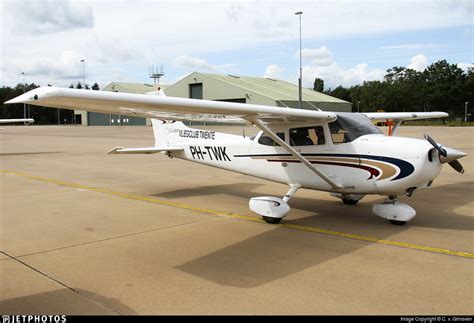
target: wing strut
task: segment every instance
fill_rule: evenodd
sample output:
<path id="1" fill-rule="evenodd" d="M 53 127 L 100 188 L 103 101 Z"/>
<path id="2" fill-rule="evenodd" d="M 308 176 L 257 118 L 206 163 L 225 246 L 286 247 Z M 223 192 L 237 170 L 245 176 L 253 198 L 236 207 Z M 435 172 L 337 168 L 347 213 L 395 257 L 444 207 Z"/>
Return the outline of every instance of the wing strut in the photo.
<path id="1" fill-rule="evenodd" d="M 280 138 L 259 119 L 254 116 L 250 117 L 250 116 L 245 118 L 264 132 L 282 147 L 299 160 L 308 168 L 327 183 L 335 190 L 342 190 L 343 186 L 335 182 L 325 174 L 312 164 L 303 156 L 284 141 Z"/>

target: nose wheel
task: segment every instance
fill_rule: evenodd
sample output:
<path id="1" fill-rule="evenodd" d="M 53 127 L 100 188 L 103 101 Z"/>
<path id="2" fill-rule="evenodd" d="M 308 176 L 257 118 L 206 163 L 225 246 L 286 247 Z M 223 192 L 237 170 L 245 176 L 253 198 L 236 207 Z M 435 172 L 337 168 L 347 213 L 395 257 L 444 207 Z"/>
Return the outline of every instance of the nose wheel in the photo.
<path id="1" fill-rule="evenodd" d="M 408 222 L 406 221 L 390 220 L 388 221 L 393 225 L 403 226 L 404 225 Z"/>
<path id="2" fill-rule="evenodd" d="M 372 209 L 376 215 L 388 220 L 391 224 L 400 226 L 413 219 L 416 214 L 416 212 L 413 208 L 408 205 L 398 202 L 396 196 L 389 196 L 383 203 L 379 204 L 375 204 Z"/>
<path id="3" fill-rule="evenodd" d="M 271 224 L 277 224 L 281 222 L 282 218 L 278 218 L 265 216 L 262 216 L 262 218 L 266 223 Z"/>

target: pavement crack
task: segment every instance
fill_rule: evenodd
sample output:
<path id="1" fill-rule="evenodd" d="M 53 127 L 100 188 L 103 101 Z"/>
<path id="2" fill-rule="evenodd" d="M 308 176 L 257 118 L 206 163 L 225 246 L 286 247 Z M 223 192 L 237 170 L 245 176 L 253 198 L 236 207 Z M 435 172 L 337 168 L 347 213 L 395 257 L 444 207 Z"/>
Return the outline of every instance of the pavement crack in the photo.
<path id="1" fill-rule="evenodd" d="M 88 245 L 97 243 L 119 239 L 148 233 L 164 230 L 175 228 L 192 224 L 213 220 L 218 220 L 222 218 L 208 218 L 189 222 L 178 224 L 147 230 L 125 234 L 97 240 L 74 244 L 50 249 L 43 250 L 26 254 L 19 255 L 15 257 L 15 259 L 35 255 L 66 249 Z M 0 251 L 9 257 L 13 257 L 1 251 Z"/>
<path id="2" fill-rule="evenodd" d="M 69 290 L 74 293 L 80 296 L 90 300 L 102 306 L 119 315 L 123 315 L 124 314 L 111 307 L 105 304 L 94 298 L 92 298 L 88 296 L 76 289 L 59 280 L 27 263 L 9 254 L 4 251 L 0 251 L 0 253 L 4 254 L 6 256 L 10 259 L 17 262 L 22 265 L 37 273 L 58 284 Z"/>

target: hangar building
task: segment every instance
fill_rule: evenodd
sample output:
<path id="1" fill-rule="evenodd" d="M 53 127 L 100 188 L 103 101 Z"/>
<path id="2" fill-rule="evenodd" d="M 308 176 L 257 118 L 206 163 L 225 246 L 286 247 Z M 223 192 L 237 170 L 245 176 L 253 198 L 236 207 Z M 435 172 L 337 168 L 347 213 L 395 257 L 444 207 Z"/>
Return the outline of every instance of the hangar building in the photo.
<path id="1" fill-rule="evenodd" d="M 174 84 L 168 87 L 165 91 L 168 96 L 183 97 L 199 99 L 244 103 L 296 108 L 298 107 L 298 86 L 285 81 L 267 78 L 251 77 L 228 75 L 199 73 L 195 72 Z M 314 110 L 316 108 L 327 111 L 338 111 L 351 112 L 351 103 L 310 89 L 302 89 L 302 108 Z"/>
<path id="2" fill-rule="evenodd" d="M 82 125 L 88 125 L 92 126 L 97 125 L 143 125 L 147 124 L 145 118 L 132 117 L 116 115 L 112 114 L 106 114 L 93 112 L 79 111 L 75 111 L 76 115 L 80 113 L 81 117 Z M 154 86 L 149 84 L 131 83 L 126 83 L 112 82 L 102 89 L 102 91 L 122 92 L 129 93 L 134 93 L 143 94 L 149 92 L 151 92 L 155 90 Z"/>
<path id="3" fill-rule="evenodd" d="M 265 78 L 239 76 L 231 75 L 211 74 L 195 72 L 170 86 L 161 86 L 167 96 L 232 102 L 267 105 L 272 106 L 298 108 L 298 86 L 294 84 L 280 80 Z M 302 109 L 350 112 L 352 107 L 351 103 L 325 94 L 308 89 L 302 89 L 303 98 Z M 140 125 L 151 124 L 143 118 L 136 118 L 96 113 L 88 113 L 81 120 L 87 120 L 88 125 Z M 114 82 L 106 86 L 103 90 L 108 91 L 135 93 L 145 93 L 154 91 L 154 86 L 149 84 L 119 83 Z"/>

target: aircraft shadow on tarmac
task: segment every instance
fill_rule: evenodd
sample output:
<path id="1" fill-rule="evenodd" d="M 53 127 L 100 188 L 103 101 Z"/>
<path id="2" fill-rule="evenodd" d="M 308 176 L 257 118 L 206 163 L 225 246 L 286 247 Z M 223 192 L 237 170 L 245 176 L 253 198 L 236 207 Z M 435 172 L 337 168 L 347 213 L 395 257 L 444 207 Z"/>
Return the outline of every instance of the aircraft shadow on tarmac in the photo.
<path id="1" fill-rule="evenodd" d="M 298 231 L 300 235 L 306 235 L 304 240 L 287 228 L 277 226 L 271 230 L 177 266 L 176 269 L 221 285 L 243 288 L 253 288 L 299 272 L 341 256 L 352 253 L 370 243 L 340 239 L 336 244 L 332 237 Z M 463 182 L 433 188 L 409 202 L 419 211 L 416 219 L 406 226 L 394 226 L 372 214 L 371 205 L 376 201 L 355 206 L 346 206 L 337 200 L 332 201 L 295 197 L 292 203 L 293 209 L 299 210 L 317 211 L 314 216 L 292 219 L 290 215 L 284 222 L 293 224 L 315 226 L 336 230 L 349 221 L 354 225 L 352 230 L 363 231 L 367 234 L 386 239 L 395 234 L 408 229 L 412 226 L 473 231 L 472 218 L 454 213 L 454 209 L 472 202 L 472 193 L 474 182 Z M 259 184 L 248 184 L 222 185 L 212 188 L 208 186 L 199 188 L 174 191 L 159 194 L 168 198 L 198 195 L 229 194 L 244 198 L 255 196 L 255 192 L 239 189 L 260 186 Z M 437 212 L 422 210 L 428 205 Z M 433 207 L 436 202 L 440 204 Z M 342 231 L 351 229 L 338 229 Z"/>
<path id="2" fill-rule="evenodd" d="M 137 314 L 135 311 L 121 303 L 117 299 L 109 298 L 85 290 L 77 289 L 72 290 L 65 288 L 61 289 L 4 300 L 0 300 L 0 308 L 3 313 L 22 315 L 29 314 L 50 314 L 55 313 L 72 315 L 111 314 L 121 314 L 130 315 Z"/>

